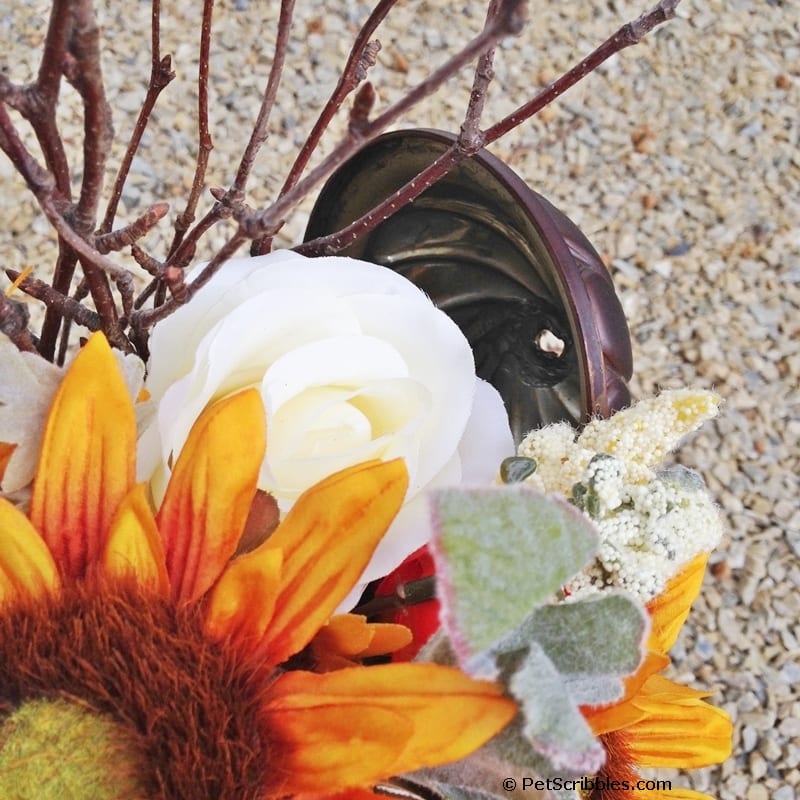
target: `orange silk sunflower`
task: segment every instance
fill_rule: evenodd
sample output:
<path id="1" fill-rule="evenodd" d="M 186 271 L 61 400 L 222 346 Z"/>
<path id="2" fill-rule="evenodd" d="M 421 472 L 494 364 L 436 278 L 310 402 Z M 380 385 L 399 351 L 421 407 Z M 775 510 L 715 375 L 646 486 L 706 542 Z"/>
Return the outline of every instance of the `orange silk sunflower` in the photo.
<path id="1" fill-rule="evenodd" d="M 692 689 L 667 679 L 660 674 L 670 662 L 667 653 L 673 645 L 700 589 L 709 555 L 704 553 L 695 558 L 669 582 L 664 592 L 646 606 L 652 622 L 647 655 L 638 671 L 626 680 L 624 698 L 613 705 L 602 708 L 584 708 L 583 712 L 594 733 L 600 737 L 606 749 L 607 761 L 598 776 L 597 787 L 588 794 L 588 800 L 620 800 L 638 797 L 649 800 L 711 800 L 708 795 L 687 789 L 624 791 L 612 787 L 626 781 L 633 786 L 639 779 L 637 767 L 692 769 L 722 762 L 732 753 L 732 724 L 726 712 L 705 702 L 710 693 Z"/>
<path id="2" fill-rule="evenodd" d="M 145 485 L 134 484 L 136 429 L 133 406 L 105 338 L 95 333 L 74 361 L 56 395 L 47 424 L 28 517 L 6 500 L 0 500 L 0 788 L 25 785 L 36 798 L 65 796 L 69 784 L 46 783 L 73 769 L 79 787 L 100 761 L 97 797 L 178 800 L 266 800 L 293 797 L 361 796 L 379 781 L 404 772 L 459 759 L 482 745 L 513 718 L 516 706 L 495 683 L 472 680 L 456 669 L 426 664 L 360 665 L 358 658 L 405 645 L 409 636 L 396 626 L 371 626 L 355 617 L 328 620 L 357 579 L 403 501 L 408 477 L 402 461 L 365 463 L 330 476 L 304 494 L 268 540 L 246 553 L 237 552 L 253 497 L 265 446 L 264 414 L 257 391 L 246 391 L 213 404 L 196 423 L 177 461 L 163 503 L 154 514 Z M 82 729 L 69 717 L 63 733 L 56 723 L 74 710 L 95 737 L 81 750 Z M 123 793 L 113 786 L 126 768 L 133 782 Z M 324 655 L 326 673 L 313 672 L 315 653 Z M 69 747 L 53 756 L 66 735 Z"/>

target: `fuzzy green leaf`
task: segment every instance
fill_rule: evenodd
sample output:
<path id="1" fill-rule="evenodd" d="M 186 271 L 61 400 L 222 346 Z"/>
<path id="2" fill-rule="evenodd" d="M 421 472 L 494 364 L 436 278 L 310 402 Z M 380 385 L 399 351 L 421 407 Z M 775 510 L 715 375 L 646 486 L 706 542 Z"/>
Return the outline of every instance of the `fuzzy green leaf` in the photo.
<path id="1" fill-rule="evenodd" d="M 540 646 L 566 681 L 569 691 L 576 703 L 595 705 L 610 703 L 620 698 L 623 691 L 622 678 L 634 672 L 642 660 L 644 641 L 648 628 L 648 619 L 644 608 L 628 595 L 614 593 L 577 602 L 545 606 L 535 610 L 513 635 L 503 643 L 503 649 L 524 649 L 534 640 Z"/>
<path id="2" fill-rule="evenodd" d="M 597 551 L 598 541 L 594 526 L 586 517 L 562 499 L 536 492 L 523 485 L 493 489 L 445 489 L 432 494 L 432 507 L 435 532 L 431 547 L 435 559 L 443 621 L 462 667 L 473 674 L 492 674 L 491 648 L 514 631 L 534 609 L 556 594 L 562 585 L 588 562 Z"/>
<path id="3" fill-rule="evenodd" d="M 510 691 L 520 705 L 522 721 L 521 732 L 525 739 L 532 743 L 535 750 L 544 755 L 558 773 L 593 774 L 603 764 L 605 756 L 602 744 L 595 738 L 572 698 L 564 681 L 553 663 L 537 643 L 532 643 L 519 666 L 514 671 L 509 682 Z"/>

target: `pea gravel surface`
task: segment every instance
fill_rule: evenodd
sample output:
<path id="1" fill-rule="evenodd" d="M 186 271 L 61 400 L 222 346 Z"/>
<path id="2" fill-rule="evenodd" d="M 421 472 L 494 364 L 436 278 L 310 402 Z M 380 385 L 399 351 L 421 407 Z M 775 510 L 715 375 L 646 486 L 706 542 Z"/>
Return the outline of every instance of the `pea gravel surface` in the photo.
<path id="1" fill-rule="evenodd" d="M 720 417 L 685 444 L 676 459 L 701 471 L 726 518 L 728 531 L 674 652 L 672 677 L 714 692 L 712 700 L 729 711 L 735 723 L 734 756 L 720 767 L 660 776 L 726 800 L 793 800 L 800 786 L 800 630 L 800 513 L 798 485 L 800 447 L 800 6 L 792 0 L 683 0 L 675 18 L 639 44 L 619 54 L 537 117 L 491 148 L 578 224 L 601 252 L 612 273 L 631 328 L 635 360 L 634 394 L 644 397 L 662 388 L 690 385 L 713 388 L 725 399 Z M 276 195 L 293 156 L 336 80 L 357 27 L 369 14 L 369 3 L 336 1 L 322 4 L 299 0 L 286 68 L 265 147 L 252 174 L 247 202 L 259 207 Z M 191 184 L 196 150 L 196 53 L 201 19 L 200 4 L 163 3 L 162 54 L 171 53 L 177 77 L 161 97 L 123 195 L 118 224 L 130 221 L 149 203 L 166 199 L 177 213 Z M 257 111 L 274 44 L 278 2 L 219 0 L 215 13 L 210 92 L 213 142 L 207 185 L 229 185 Z M 531 2 L 526 28 L 499 48 L 483 124 L 497 120 L 647 7 L 645 2 L 585 0 L 578 2 Z M 376 111 L 383 110 L 481 28 L 485 4 L 476 0 L 405 1 L 396 6 L 377 33 L 383 46 L 370 76 L 377 91 Z M 117 137 L 109 163 L 109 185 L 146 89 L 149 66 L 149 2 L 103 2 L 98 6 L 105 44 L 103 66 Z M 32 265 L 43 279 L 53 261 L 53 235 L 8 161 L 0 155 L 0 251 L 5 268 Z M 47 3 L 28 1 L 0 6 L 1 62 L 10 79 L 22 83 L 34 76 L 47 22 Z M 466 70 L 397 123 L 458 130 L 468 96 L 472 71 Z M 65 85 L 57 115 L 76 176 L 80 178 L 81 112 L 76 92 Z M 309 199 L 282 230 L 280 245 L 299 242 L 311 203 Z M 142 242 L 150 253 L 161 256 L 171 236 L 170 217 Z M 231 231 L 223 225 L 206 238 L 197 258 L 207 256 Z M 342 113 L 322 144 L 328 153 L 346 126 Z M 205 193 L 199 212 L 211 202 Z"/>

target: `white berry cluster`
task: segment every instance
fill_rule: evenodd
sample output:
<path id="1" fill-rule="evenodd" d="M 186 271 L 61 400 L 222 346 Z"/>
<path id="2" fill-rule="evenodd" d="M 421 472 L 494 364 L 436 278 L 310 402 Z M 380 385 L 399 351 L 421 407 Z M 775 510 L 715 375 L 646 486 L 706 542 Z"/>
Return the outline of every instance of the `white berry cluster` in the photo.
<path id="1" fill-rule="evenodd" d="M 656 472 L 656 467 L 681 439 L 716 414 L 719 398 L 708 391 L 686 390 L 669 391 L 617 413 L 611 419 L 591 421 L 578 436 L 566 422 L 532 431 L 520 445 L 519 455 L 536 461 L 536 469 L 525 481 L 544 491 L 565 495 L 596 522 L 601 536 L 600 552 L 594 561 L 565 587 L 571 597 L 581 597 L 613 587 L 622 588 L 637 595 L 645 602 L 661 592 L 678 569 L 699 553 L 714 549 L 723 532 L 721 519 L 698 474 L 679 466 Z"/>

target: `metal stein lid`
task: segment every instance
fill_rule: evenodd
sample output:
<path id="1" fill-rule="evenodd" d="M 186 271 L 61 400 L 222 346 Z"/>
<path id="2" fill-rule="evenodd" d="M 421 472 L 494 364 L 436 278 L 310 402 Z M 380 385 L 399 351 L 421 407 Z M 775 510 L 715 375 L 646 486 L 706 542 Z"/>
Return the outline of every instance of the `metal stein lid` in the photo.
<path id="1" fill-rule="evenodd" d="M 604 417 L 631 403 L 627 383 L 632 374 L 631 341 L 625 317 L 608 272 L 594 248 L 573 223 L 497 158 L 483 149 L 340 254 L 387 266 L 409 278 L 460 326 L 474 350 L 477 374 L 497 387 L 507 407 L 515 440 L 519 442 L 531 428 L 563 420 L 579 426 L 595 415 Z M 307 226 L 305 241 L 336 232 L 366 213 L 426 168 L 456 140 L 452 134 L 431 130 L 417 129 L 387 133 L 369 144 L 332 175 L 320 193 Z"/>

